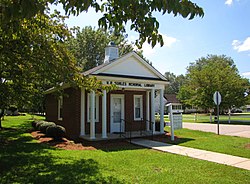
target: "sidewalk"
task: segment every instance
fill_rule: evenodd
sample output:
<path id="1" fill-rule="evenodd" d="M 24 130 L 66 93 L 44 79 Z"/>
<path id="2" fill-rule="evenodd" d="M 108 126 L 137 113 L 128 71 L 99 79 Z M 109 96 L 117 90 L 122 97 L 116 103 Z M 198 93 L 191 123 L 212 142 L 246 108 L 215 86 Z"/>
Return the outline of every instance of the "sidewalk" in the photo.
<path id="1" fill-rule="evenodd" d="M 227 165 L 244 169 L 249 170 L 250 170 L 250 159 L 241 157 L 235 156 L 219 153 L 208 151 L 198 149 L 190 148 L 182 146 L 174 145 L 169 144 L 155 141 L 143 139 L 135 139 L 131 141 L 134 144 L 145 147 L 160 151 L 172 153 L 186 156 L 199 159 Z"/>

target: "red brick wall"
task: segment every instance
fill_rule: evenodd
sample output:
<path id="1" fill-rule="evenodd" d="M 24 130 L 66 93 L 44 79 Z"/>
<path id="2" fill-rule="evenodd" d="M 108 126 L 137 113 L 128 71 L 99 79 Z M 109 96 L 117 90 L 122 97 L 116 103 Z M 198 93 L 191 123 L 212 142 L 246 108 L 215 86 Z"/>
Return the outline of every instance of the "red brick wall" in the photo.
<path id="1" fill-rule="evenodd" d="M 50 94 L 46 95 L 46 106 L 45 104 L 46 112 L 46 120 L 48 121 L 52 121 L 66 128 L 66 135 L 71 138 L 74 139 L 78 138 L 80 134 L 80 118 L 81 114 L 80 113 L 81 93 L 80 89 L 70 88 L 64 90 L 65 95 L 63 97 L 63 111 L 62 109 L 63 118 L 62 120 L 58 120 L 58 101 L 56 97 L 52 94 Z"/>
<path id="2" fill-rule="evenodd" d="M 69 88 L 64 91 L 66 95 L 63 98 L 63 121 L 58 120 L 58 100 L 54 95 L 50 94 L 46 95 L 46 120 L 55 122 L 65 127 L 66 128 L 67 136 L 74 139 L 79 137 L 80 133 L 81 105 L 81 89 Z M 129 131 L 131 126 L 133 131 L 138 131 L 147 127 L 145 122 L 146 116 L 146 91 L 113 91 L 107 94 L 107 132 L 110 132 L 110 94 L 124 94 L 125 116 L 126 123 L 125 126 L 125 131 Z M 134 95 L 143 95 L 143 123 L 140 121 L 134 121 Z M 99 122 L 95 122 L 96 133 L 102 133 L 102 95 L 99 98 Z M 88 134 L 90 133 L 90 124 L 87 120 L 87 92 L 86 90 L 85 97 L 85 133 Z"/>
<path id="3" fill-rule="evenodd" d="M 53 94 L 47 94 L 45 100 L 45 104 L 46 120 L 48 121 L 57 122 L 58 120 L 58 102 L 56 98 Z"/>

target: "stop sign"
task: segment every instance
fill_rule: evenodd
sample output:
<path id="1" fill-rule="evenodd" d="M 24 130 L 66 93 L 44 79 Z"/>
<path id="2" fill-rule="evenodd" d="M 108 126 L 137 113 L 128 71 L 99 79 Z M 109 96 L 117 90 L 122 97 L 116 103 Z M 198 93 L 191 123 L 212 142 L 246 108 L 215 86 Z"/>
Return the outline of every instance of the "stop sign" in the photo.
<path id="1" fill-rule="evenodd" d="M 217 105 L 220 105 L 221 101 L 221 96 L 219 92 L 217 91 L 216 91 L 213 96 L 214 103 Z"/>

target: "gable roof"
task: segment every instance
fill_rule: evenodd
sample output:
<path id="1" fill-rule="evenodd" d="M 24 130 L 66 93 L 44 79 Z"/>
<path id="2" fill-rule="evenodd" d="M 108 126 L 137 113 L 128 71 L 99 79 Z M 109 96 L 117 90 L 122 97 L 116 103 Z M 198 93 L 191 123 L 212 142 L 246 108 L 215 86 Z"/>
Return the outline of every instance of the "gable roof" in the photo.
<path id="1" fill-rule="evenodd" d="M 124 55 L 119 58 L 112 61 L 108 63 L 105 63 L 89 70 L 82 74 L 86 76 L 90 75 L 107 76 L 133 78 L 143 79 L 152 80 L 158 80 L 167 81 L 167 79 L 157 70 L 151 65 L 142 58 L 135 52 L 134 51 Z"/>
<path id="2" fill-rule="evenodd" d="M 176 94 L 164 94 L 165 99 L 166 97 L 167 103 L 176 103 L 177 105 L 177 103 L 181 104 L 181 102 L 177 99 Z"/>
<path id="3" fill-rule="evenodd" d="M 167 83 L 167 79 L 156 69 L 146 61 L 142 58 L 134 51 L 132 51 L 118 58 L 106 63 L 104 63 L 100 65 L 86 71 L 82 73 L 82 75 L 87 76 L 107 76 L 123 78 L 139 79 L 148 80 L 154 80 L 158 82 L 165 83 L 163 84 Z M 53 92 L 57 89 L 53 87 L 45 91 L 45 95 Z M 70 85 L 68 84 L 61 84 L 61 88 L 64 89 L 70 87 Z"/>

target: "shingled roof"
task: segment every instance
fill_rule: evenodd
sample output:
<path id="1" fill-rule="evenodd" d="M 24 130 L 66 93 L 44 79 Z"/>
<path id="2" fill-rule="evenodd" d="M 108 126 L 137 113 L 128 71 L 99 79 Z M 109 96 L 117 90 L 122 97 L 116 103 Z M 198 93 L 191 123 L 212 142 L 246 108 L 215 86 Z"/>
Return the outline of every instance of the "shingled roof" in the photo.
<path id="1" fill-rule="evenodd" d="M 180 103 L 181 105 L 181 102 L 176 98 L 176 94 L 165 94 L 164 96 L 167 101 L 167 103 Z"/>

